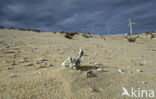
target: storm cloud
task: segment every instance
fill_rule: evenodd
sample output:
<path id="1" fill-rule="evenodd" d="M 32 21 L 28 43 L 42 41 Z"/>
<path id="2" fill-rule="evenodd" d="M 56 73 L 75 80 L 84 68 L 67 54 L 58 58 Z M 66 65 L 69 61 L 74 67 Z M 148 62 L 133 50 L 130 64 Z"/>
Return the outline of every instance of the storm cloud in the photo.
<path id="1" fill-rule="evenodd" d="M 122 33 L 129 32 L 128 22 L 128 18 L 131 18 L 132 22 L 136 23 L 133 27 L 134 32 L 137 33 L 149 31 L 155 31 L 156 29 L 156 12 L 155 7 L 156 1 L 154 0 L 61 0 L 63 1 L 57 0 L 1 0 L 0 5 L 0 25 L 2 25 L 8 27 L 12 26 L 17 27 L 21 27 L 35 29 L 40 29 L 46 31 L 60 31 L 65 30 L 63 31 L 85 32 L 99 33 L 106 34 L 107 32 L 107 24 L 110 24 L 110 32 L 113 34 L 117 34 Z"/>

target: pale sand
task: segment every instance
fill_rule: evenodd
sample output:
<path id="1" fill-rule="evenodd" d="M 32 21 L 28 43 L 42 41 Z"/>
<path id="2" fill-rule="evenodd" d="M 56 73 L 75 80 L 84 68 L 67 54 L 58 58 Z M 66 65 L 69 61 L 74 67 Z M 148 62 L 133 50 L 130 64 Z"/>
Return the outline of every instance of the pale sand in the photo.
<path id="1" fill-rule="evenodd" d="M 156 90 L 156 38 L 152 39 L 147 35 L 143 34 L 133 43 L 128 42 L 124 35 L 116 35 L 104 36 L 105 40 L 101 39 L 100 35 L 95 35 L 91 38 L 85 38 L 80 35 L 76 35 L 70 40 L 64 37 L 64 34 L 48 32 L 40 32 L 40 33 L 28 31 L 10 30 L 4 29 L 0 29 L 0 99 L 53 99 L 128 99 L 128 96 L 122 96 L 121 93 L 123 92 L 122 88 L 125 87 L 129 91 L 131 87 L 138 88 L 148 90 Z M 83 49 L 85 54 L 81 66 L 86 70 L 75 70 L 67 68 L 62 70 L 61 63 L 69 56 L 75 55 L 79 52 L 79 47 Z M 86 78 L 87 70 L 91 70 L 96 76 L 94 77 Z M 104 72 L 99 72 L 91 67 L 96 66 L 103 68 Z M 43 64 L 40 60 L 43 58 L 47 59 Z M 96 89 L 96 92 L 92 92 L 91 88 Z M 119 69 L 125 71 L 120 74 Z M 27 61 L 23 61 L 23 58 L 27 58 Z M 53 66 L 48 66 L 48 64 L 53 64 Z M 141 70 L 142 72 L 137 71 L 137 69 Z"/>

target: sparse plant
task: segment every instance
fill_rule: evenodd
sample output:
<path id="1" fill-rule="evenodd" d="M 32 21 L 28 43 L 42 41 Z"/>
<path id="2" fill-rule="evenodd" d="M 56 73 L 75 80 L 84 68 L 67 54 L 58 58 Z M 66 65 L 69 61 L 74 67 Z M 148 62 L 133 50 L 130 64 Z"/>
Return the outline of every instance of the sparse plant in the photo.
<path id="1" fill-rule="evenodd" d="M 21 27 L 17 29 L 20 30 L 25 31 L 25 29 Z"/>
<path id="2" fill-rule="evenodd" d="M 16 29 L 14 27 L 10 27 L 7 29 Z"/>
<path id="3" fill-rule="evenodd" d="M 129 37 L 128 40 L 130 42 L 135 42 L 137 38 L 138 37 Z"/>
<path id="4" fill-rule="evenodd" d="M 88 33 L 83 33 L 82 36 L 86 38 L 89 38 L 87 34 Z"/>
<path id="5" fill-rule="evenodd" d="M 72 39 L 75 34 L 76 33 L 72 33 L 66 32 L 65 36 L 63 37 L 70 39 Z"/>
<path id="6" fill-rule="evenodd" d="M 32 30 L 35 32 L 42 32 L 40 30 L 36 29 Z"/>
<path id="7" fill-rule="evenodd" d="M 60 33 L 67 33 L 65 31 L 61 31 Z"/>
<path id="8" fill-rule="evenodd" d="M 1 25 L 0 24 L 0 29 L 5 29 L 5 27 Z"/>
<path id="9" fill-rule="evenodd" d="M 151 33 L 150 36 L 151 39 L 155 38 L 155 35 Z"/>
<path id="10" fill-rule="evenodd" d="M 92 33 L 83 33 L 82 36 L 86 38 L 93 37 L 91 34 Z"/>
<path id="11" fill-rule="evenodd" d="M 33 31 L 31 29 L 27 29 L 27 31 Z"/>

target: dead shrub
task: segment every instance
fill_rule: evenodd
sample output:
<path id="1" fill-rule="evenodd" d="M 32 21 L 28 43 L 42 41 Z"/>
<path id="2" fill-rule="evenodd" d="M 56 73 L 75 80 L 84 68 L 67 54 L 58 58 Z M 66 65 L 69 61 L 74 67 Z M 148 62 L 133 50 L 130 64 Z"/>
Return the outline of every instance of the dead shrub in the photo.
<path id="1" fill-rule="evenodd" d="M 0 24 L 0 29 L 5 29 L 5 27 L 1 25 Z"/>
<path id="2" fill-rule="evenodd" d="M 155 35 L 151 33 L 150 36 L 151 39 L 155 38 Z"/>
<path id="3" fill-rule="evenodd" d="M 128 37 L 127 41 L 128 40 L 130 42 L 135 42 L 138 37 Z"/>
<path id="4" fill-rule="evenodd" d="M 90 34 L 92 33 L 83 33 L 82 36 L 86 38 L 94 37 Z"/>
<path id="5" fill-rule="evenodd" d="M 25 29 L 21 27 L 19 27 L 18 30 L 25 31 Z"/>
<path id="6" fill-rule="evenodd" d="M 9 27 L 8 29 L 10 30 L 11 29 L 16 29 L 13 27 Z"/>
<path id="7" fill-rule="evenodd" d="M 64 37 L 70 39 L 72 39 L 75 34 L 75 33 L 66 32 Z"/>
<path id="8" fill-rule="evenodd" d="M 65 31 L 61 31 L 60 33 L 67 33 Z"/>
<path id="9" fill-rule="evenodd" d="M 33 31 L 31 29 L 27 29 L 27 31 Z"/>
<path id="10" fill-rule="evenodd" d="M 35 32 L 42 32 L 40 30 L 36 29 L 32 30 Z"/>

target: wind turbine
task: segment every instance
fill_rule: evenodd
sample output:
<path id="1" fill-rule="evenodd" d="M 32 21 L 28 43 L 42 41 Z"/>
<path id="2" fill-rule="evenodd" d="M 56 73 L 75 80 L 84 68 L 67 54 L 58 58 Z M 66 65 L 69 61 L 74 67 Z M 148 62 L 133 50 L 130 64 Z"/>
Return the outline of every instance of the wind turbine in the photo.
<path id="1" fill-rule="evenodd" d="M 137 23 L 132 23 L 129 17 L 129 24 L 128 24 L 130 27 L 130 33 L 132 36 L 132 25 Z"/>

